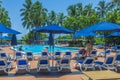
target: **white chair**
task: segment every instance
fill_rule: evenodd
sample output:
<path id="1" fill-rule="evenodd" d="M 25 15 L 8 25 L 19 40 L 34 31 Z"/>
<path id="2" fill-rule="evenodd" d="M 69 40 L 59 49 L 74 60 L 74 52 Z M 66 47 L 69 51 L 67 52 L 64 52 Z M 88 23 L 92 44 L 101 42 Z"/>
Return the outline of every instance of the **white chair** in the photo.
<path id="1" fill-rule="evenodd" d="M 67 58 L 71 59 L 71 52 L 70 51 L 66 51 L 64 56 L 63 57 L 63 58 Z"/>
<path id="2" fill-rule="evenodd" d="M 16 52 L 15 54 L 15 58 L 16 60 L 19 59 L 23 58 L 23 54 L 20 52 Z"/>
<path id="3" fill-rule="evenodd" d="M 28 60 L 32 59 L 30 60 L 34 60 L 34 57 L 32 52 L 26 52 L 26 57 Z"/>
<path id="4" fill-rule="evenodd" d="M 51 71 L 49 61 L 47 58 L 40 58 L 37 65 L 37 72 L 42 71 L 40 70 L 44 70 Z"/>
<path id="5" fill-rule="evenodd" d="M 54 59 L 60 59 L 61 57 L 61 52 L 60 51 L 56 51 L 54 57 Z"/>
<path id="6" fill-rule="evenodd" d="M 78 66 L 80 68 L 81 72 L 85 71 L 89 68 L 95 70 L 94 63 L 94 58 L 92 57 L 88 57 L 84 60 L 77 60 L 75 61 L 75 65 L 73 66 L 77 67 Z M 83 70 L 83 68 L 84 68 L 84 69 Z"/>
<path id="7" fill-rule="evenodd" d="M 115 59 L 114 63 L 116 66 L 120 66 L 120 53 L 117 53 L 115 57 Z"/>
<path id="8" fill-rule="evenodd" d="M 0 72 L 2 69 L 5 73 L 9 73 L 10 70 L 13 66 L 12 62 L 6 62 L 8 61 L 4 59 L 0 59 Z M 8 70 L 8 71 L 7 72 L 7 70 Z"/>
<path id="9" fill-rule="evenodd" d="M 112 56 L 107 56 L 107 57 L 104 62 L 98 61 L 94 62 L 95 67 L 96 65 L 101 71 L 102 69 L 103 68 L 104 68 L 108 70 L 112 70 L 110 69 L 117 71 L 117 69 L 114 65 L 114 57 Z"/>
<path id="10" fill-rule="evenodd" d="M 70 70 L 70 59 L 64 58 L 60 59 L 62 60 L 56 62 L 56 66 L 58 70 L 58 71 L 67 70 L 65 69 Z"/>
<path id="11" fill-rule="evenodd" d="M 16 67 L 17 71 L 22 70 L 27 70 L 25 71 L 30 72 L 30 64 L 27 59 L 21 59 L 23 58 L 19 59 L 18 58 Z"/>

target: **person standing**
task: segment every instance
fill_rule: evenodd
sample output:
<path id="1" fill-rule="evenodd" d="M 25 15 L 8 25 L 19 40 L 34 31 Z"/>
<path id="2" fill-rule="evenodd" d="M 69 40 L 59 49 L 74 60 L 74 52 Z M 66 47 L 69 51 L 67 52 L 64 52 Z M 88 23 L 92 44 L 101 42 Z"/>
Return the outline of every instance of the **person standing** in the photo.
<path id="1" fill-rule="evenodd" d="M 91 41 L 87 41 L 86 45 L 87 55 L 88 56 L 89 56 L 93 48 L 93 45 L 89 42 Z"/>

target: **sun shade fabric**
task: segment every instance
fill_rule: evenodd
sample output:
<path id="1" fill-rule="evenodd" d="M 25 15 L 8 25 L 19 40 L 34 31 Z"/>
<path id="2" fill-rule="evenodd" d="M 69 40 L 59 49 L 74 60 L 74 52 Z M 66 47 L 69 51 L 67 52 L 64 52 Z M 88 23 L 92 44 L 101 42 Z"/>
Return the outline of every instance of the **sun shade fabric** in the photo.
<path id="1" fill-rule="evenodd" d="M 21 34 L 21 33 L 17 31 L 7 27 L 3 24 L 0 24 L 0 33 L 4 33 L 15 34 Z"/>
<path id="2" fill-rule="evenodd" d="M 55 24 L 53 24 L 39 28 L 33 29 L 35 31 L 40 32 L 53 33 L 67 33 L 65 34 L 69 33 L 73 33 L 73 31 L 68 29 L 61 26 L 59 26 Z"/>

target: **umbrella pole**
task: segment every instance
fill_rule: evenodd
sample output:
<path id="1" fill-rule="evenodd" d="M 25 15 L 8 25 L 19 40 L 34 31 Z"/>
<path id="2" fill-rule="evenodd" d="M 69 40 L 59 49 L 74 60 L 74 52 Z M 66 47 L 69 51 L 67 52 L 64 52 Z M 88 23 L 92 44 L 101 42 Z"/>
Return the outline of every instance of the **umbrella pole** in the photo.
<path id="1" fill-rule="evenodd" d="M 104 40 L 105 38 L 105 60 L 107 56 L 106 51 L 106 34 L 104 32 L 104 38 L 105 36 Z"/>

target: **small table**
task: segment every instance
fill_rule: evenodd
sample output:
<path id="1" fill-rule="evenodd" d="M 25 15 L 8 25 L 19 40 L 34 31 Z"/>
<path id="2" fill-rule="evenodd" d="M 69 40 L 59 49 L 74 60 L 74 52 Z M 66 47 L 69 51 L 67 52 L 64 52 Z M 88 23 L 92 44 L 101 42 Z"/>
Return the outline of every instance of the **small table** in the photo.
<path id="1" fill-rule="evenodd" d="M 116 79 L 120 79 L 120 73 L 117 73 L 109 70 L 105 71 L 107 70 L 103 71 L 88 71 L 84 72 L 85 75 L 89 77 L 89 79 L 96 80 L 103 80 L 101 79 L 105 80 L 114 79 L 115 80 Z"/>

